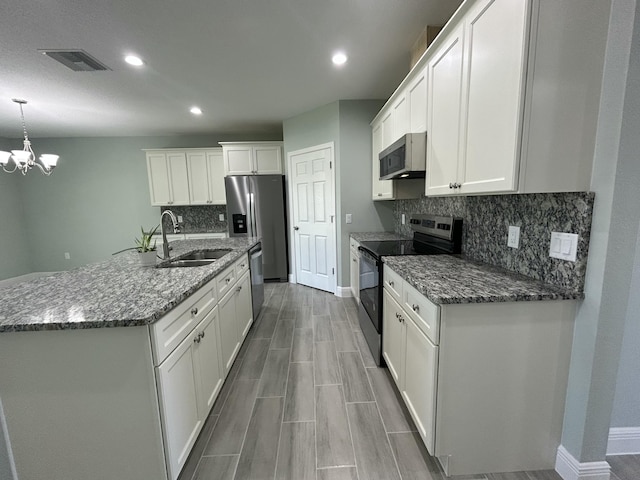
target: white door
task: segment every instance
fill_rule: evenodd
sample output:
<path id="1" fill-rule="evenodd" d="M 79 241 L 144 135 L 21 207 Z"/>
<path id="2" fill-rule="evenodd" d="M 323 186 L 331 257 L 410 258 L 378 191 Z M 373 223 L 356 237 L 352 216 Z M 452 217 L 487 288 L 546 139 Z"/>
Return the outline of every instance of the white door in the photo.
<path id="1" fill-rule="evenodd" d="M 187 162 L 189 182 L 189 189 L 190 203 L 193 205 L 203 205 L 209 203 L 209 185 L 207 173 L 207 159 L 204 151 L 198 152 L 187 152 Z"/>
<path id="2" fill-rule="evenodd" d="M 336 285 L 336 272 L 335 205 L 333 163 L 333 144 L 328 144 L 289 153 L 290 191 L 295 261 L 297 282 L 309 286 L 334 293 Z"/>
<path id="3" fill-rule="evenodd" d="M 209 178 L 209 203 L 222 205 L 226 205 L 226 197 L 224 179 L 225 175 L 224 170 L 224 164 L 222 150 L 206 152 Z"/>
<path id="4" fill-rule="evenodd" d="M 196 328 L 195 332 L 197 366 L 197 376 L 200 381 L 199 387 L 200 395 L 200 403 L 199 410 L 201 418 L 205 419 L 211 410 L 223 383 L 224 377 L 223 373 L 224 369 L 221 364 L 221 356 L 219 350 L 219 324 L 218 308 L 214 307 Z"/>
<path id="5" fill-rule="evenodd" d="M 461 193 L 479 193 L 516 190 L 517 163 L 520 143 L 521 106 L 523 101 L 524 63 L 526 46 L 527 2 L 523 0 L 483 0 L 471 11 L 466 25 L 465 48 L 469 66 L 467 91 L 468 95 L 466 119 L 467 123 L 465 145 L 465 168 L 460 178 Z"/>
<path id="6" fill-rule="evenodd" d="M 280 146 L 264 145 L 258 145 L 253 148 L 255 170 L 257 174 L 282 174 L 282 156 L 281 152 L 282 148 Z"/>
<path id="7" fill-rule="evenodd" d="M 403 315 L 406 335 L 405 340 L 405 350 L 404 381 L 401 389 L 403 397 L 410 411 L 421 436 L 430 454 L 434 455 L 436 398 L 438 359 L 438 349 L 407 315 Z"/>
<path id="8" fill-rule="evenodd" d="M 460 27 L 450 33 L 433 56 L 428 65 L 427 127 L 428 134 L 427 141 L 427 164 L 426 195 L 439 195 L 457 193 L 457 190 L 451 189 L 449 185 L 458 182 L 458 169 L 461 155 L 460 143 L 463 69 L 463 29 Z"/>
<path id="9" fill-rule="evenodd" d="M 194 334 L 187 337 L 156 370 L 160 391 L 161 412 L 163 420 L 163 427 L 165 438 L 165 448 L 168 459 L 170 478 L 172 480 L 176 479 L 189 454 L 201 428 L 202 422 L 198 408 L 198 382 L 194 369 Z"/>

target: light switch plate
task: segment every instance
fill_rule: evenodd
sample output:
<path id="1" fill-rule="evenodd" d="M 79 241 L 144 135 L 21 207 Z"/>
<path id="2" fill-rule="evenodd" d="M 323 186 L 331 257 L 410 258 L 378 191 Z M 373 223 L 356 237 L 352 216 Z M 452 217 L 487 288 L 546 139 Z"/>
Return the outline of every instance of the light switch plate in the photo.
<path id="1" fill-rule="evenodd" d="M 346 214 L 345 215 L 345 220 L 346 224 L 351 224 L 352 222 L 352 214 L 348 213 Z"/>
<path id="2" fill-rule="evenodd" d="M 183 223 L 183 217 L 180 215 L 178 215 L 177 218 L 178 223 Z"/>
<path id="3" fill-rule="evenodd" d="M 515 248 L 519 248 L 520 227 L 518 226 L 509 226 L 508 237 L 508 244 L 507 242 L 508 247 Z"/>
<path id="4" fill-rule="evenodd" d="M 404 212 L 401 216 L 401 224 L 404 225 L 406 224 L 406 218 Z"/>
<path id="5" fill-rule="evenodd" d="M 65 259 L 68 260 L 71 258 L 71 257 L 69 252 L 65 252 L 64 255 Z"/>
<path id="6" fill-rule="evenodd" d="M 550 245 L 549 256 L 555 258 L 574 262 L 576 261 L 578 238 L 580 237 L 576 234 L 557 232 L 552 232 Z"/>
<path id="7" fill-rule="evenodd" d="M 219 221 L 224 221 L 225 219 L 225 218 L 224 214 L 220 213 L 222 214 L 219 214 Z"/>

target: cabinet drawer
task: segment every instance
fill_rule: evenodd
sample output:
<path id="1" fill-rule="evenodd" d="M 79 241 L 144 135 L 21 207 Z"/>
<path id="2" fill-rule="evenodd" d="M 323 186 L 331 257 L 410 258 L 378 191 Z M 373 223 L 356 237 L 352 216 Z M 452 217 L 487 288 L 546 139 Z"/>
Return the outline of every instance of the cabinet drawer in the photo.
<path id="1" fill-rule="evenodd" d="M 249 264 L 248 257 L 246 254 L 238 260 L 236 262 L 234 266 L 236 275 L 236 278 L 240 278 L 249 268 Z"/>
<path id="2" fill-rule="evenodd" d="M 235 282 L 237 278 L 236 273 L 236 265 L 234 264 L 226 269 L 219 275 L 215 279 L 218 296 L 221 299 L 230 289 Z"/>
<path id="3" fill-rule="evenodd" d="M 383 281 L 384 287 L 389 293 L 398 303 L 402 305 L 403 299 L 402 294 L 404 281 L 398 274 L 385 265 L 383 272 Z"/>
<path id="4" fill-rule="evenodd" d="M 195 327 L 217 303 L 217 295 L 213 280 L 203 287 L 151 326 L 151 334 L 155 366 L 159 365 L 189 334 Z"/>
<path id="5" fill-rule="evenodd" d="M 350 248 L 356 251 L 357 252 L 360 245 L 358 241 L 357 241 L 352 238 L 350 238 Z"/>
<path id="6" fill-rule="evenodd" d="M 439 307 L 430 301 L 413 287 L 405 282 L 403 289 L 403 301 L 401 304 L 406 311 L 416 324 L 436 346 L 439 342 Z"/>

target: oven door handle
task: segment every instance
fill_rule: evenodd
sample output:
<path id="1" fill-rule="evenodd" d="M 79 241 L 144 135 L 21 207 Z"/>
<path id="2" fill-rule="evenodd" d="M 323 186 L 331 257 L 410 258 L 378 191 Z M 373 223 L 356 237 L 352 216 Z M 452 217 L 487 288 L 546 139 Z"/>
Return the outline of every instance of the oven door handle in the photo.
<path id="1" fill-rule="evenodd" d="M 361 246 L 359 246 L 357 251 L 361 252 L 366 259 L 374 263 L 375 263 L 376 267 L 378 267 L 380 262 L 371 251 Z"/>

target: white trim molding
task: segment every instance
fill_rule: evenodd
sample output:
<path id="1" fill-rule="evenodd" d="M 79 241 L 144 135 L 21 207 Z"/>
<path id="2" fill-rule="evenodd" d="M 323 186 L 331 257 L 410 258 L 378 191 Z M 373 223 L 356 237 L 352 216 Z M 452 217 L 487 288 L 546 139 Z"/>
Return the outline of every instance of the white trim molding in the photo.
<path id="1" fill-rule="evenodd" d="M 640 427 L 627 427 L 623 428 L 610 428 L 609 433 L 607 449 L 607 455 L 619 455 L 640 454 Z"/>
<path id="2" fill-rule="evenodd" d="M 353 297 L 352 292 L 350 287 L 343 287 L 337 286 L 335 295 L 339 297 L 345 298 L 348 297 Z"/>
<path id="3" fill-rule="evenodd" d="M 610 480 L 610 466 L 606 461 L 590 462 L 581 463 L 576 459 L 560 444 L 557 451 L 555 470 L 561 476 L 563 480 Z"/>

